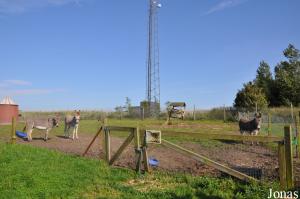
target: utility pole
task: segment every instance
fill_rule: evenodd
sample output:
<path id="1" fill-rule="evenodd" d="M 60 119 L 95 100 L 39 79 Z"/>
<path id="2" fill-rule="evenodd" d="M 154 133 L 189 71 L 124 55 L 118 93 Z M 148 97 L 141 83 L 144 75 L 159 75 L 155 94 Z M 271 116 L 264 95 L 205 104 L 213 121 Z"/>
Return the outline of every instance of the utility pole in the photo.
<path id="1" fill-rule="evenodd" d="M 223 108 L 223 120 L 225 124 L 226 121 L 226 108 L 224 103 Z"/>
<path id="2" fill-rule="evenodd" d="M 194 104 L 193 111 L 193 119 L 195 122 L 196 118 L 196 109 Z"/>

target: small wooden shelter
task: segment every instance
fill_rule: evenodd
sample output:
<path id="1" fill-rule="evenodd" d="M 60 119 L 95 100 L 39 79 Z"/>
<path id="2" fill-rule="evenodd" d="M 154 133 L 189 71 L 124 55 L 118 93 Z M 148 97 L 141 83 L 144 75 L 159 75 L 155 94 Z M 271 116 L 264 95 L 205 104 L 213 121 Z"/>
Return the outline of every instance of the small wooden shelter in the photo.
<path id="1" fill-rule="evenodd" d="M 178 118 L 183 120 L 184 119 L 186 104 L 185 102 L 172 102 L 168 104 L 167 111 L 168 116 L 167 120 L 169 124 L 170 123 L 170 119 L 173 118 Z"/>

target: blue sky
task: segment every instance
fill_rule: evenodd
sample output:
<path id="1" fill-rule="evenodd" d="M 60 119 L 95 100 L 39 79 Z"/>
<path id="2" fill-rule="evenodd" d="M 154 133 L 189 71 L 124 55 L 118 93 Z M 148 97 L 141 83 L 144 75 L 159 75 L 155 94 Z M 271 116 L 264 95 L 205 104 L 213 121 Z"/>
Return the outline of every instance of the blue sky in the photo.
<path id="1" fill-rule="evenodd" d="M 145 74 L 147 27 L 147 0 L 116 1 L 90 0 L 0 0 L 0 98 L 10 94 L 23 110 L 98 109 L 108 110 L 124 103 L 125 97 L 129 97 L 135 105 L 145 98 Z M 282 51 L 291 43 L 300 49 L 300 28 L 299 24 L 300 14 L 300 0 L 169 0 L 163 0 L 159 15 L 159 31 L 161 74 L 161 102 L 172 101 L 185 101 L 190 109 L 194 106 L 203 109 L 232 104 L 237 90 L 241 88 L 243 83 L 253 79 L 260 61 L 265 60 L 273 67 L 283 58 Z"/>

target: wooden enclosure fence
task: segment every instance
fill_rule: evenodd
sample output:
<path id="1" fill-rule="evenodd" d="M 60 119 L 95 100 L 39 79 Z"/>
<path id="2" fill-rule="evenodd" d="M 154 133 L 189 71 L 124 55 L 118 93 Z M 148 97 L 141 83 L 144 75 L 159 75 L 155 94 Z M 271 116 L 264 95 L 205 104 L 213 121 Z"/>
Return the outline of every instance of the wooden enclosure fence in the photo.
<path id="1" fill-rule="evenodd" d="M 292 146 L 292 140 L 293 136 L 292 133 L 291 126 L 286 126 L 284 129 L 284 137 L 274 136 L 259 136 L 222 134 L 216 133 L 212 133 L 182 132 L 162 131 L 162 135 L 181 136 L 191 136 L 194 138 L 210 140 L 217 140 L 240 141 L 260 142 L 267 143 L 277 143 L 278 147 L 279 174 L 281 187 L 284 189 L 290 189 L 294 187 L 293 157 Z M 228 174 L 237 178 L 244 181 L 259 181 L 252 177 L 230 168 L 226 166 L 216 162 L 207 157 L 202 156 L 168 141 L 163 140 L 163 144 L 172 148 L 186 155 L 218 170 Z"/>
<path id="2" fill-rule="evenodd" d="M 284 129 L 284 137 L 274 136 L 259 136 L 241 135 L 231 134 L 209 133 L 185 132 L 177 132 L 162 130 L 161 132 L 163 136 L 191 136 L 194 138 L 209 140 L 217 140 L 240 141 L 270 143 L 277 143 L 278 150 L 279 175 L 281 187 L 284 189 L 290 189 L 294 187 L 293 163 L 292 140 L 293 136 L 292 133 L 291 126 L 286 126 Z M 99 130 L 83 154 L 83 156 L 86 155 L 91 146 L 96 139 L 102 132 L 104 135 L 104 144 L 106 160 L 110 166 L 117 160 L 125 149 L 129 146 L 132 141 L 134 142 L 135 163 L 137 172 L 141 171 L 142 165 L 146 173 L 150 171 L 147 152 L 147 144 L 145 141 L 145 135 L 146 129 L 142 129 L 130 127 L 108 126 L 101 126 Z M 199 154 L 164 139 L 162 139 L 162 144 L 167 147 L 172 149 L 182 154 L 229 175 L 247 182 L 260 181 L 253 177 L 215 161 L 208 157 Z M 121 145 L 115 154 L 111 155 L 110 146 L 110 131 L 118 131 L 129 132 L 129 135 Z"/>
<path id="3" fill-rule="evenodd" d="M 297 113 L 294 117 L 292 114 L 292 121 L 291 125 L 294 129 L 295 134 L 292 133 L 292 137 L 293 145 L 295 145 L 295 156 L 296 158 L 300 158 L 300 124 L 300 110 L 297 116 Z M 270 136 L 271 136 L 272 128 L 272 117 L 271 113 L 268 113 L 267 122 L 267 135 Z"/>
<path id="4" fill-rule="evenodd" d="M 142 165 L 146 172 L 149 172 L 149 167 L 147 151 L 147 146 L 145 142 L 141 142 L 140 133 L 139 128 L 131 127 L 108 126 L 105 125 L 100 127 L 100 128 L 86 149 L 82 155 L 83 156 L 85 156 L 98 136 L 102 133 L 104 134 L 104 140 L 105 158 L 108 164 L 111 165 L 117 160 L 124 151 L 130 144 L 133 140 L 134 144 L 135 160 L 136 169 L 134 169 L 138 172 L 141 172 Z M 110 132 L 113 131 L 129 132 L 129 135 L 113 155 L 111 154 L 110 137 Z"/>
<path id="5" fill-rule="evenodd" d="M 276 143 L 278 150 L 278 159 L 280 184 L 282 189 L 292 189 L 296 183 L 295 184 L 294 167 L 294 162 L 298 162 L 295 168 L 300 168 L 300 160 L 294 161 L 293 150 L 293 141 L 296 141 L 296 156 L 299 157 L 300 151 L 299 143 L 300 145 L 299 121 L 300 113 L 299 111 L 299 116 L 296 117 L 295 122 L 296 133 L 294 137 L 291 126 L 284 126 L 284 135 L 283 137 L 271 135 L 270 124 L 271 126 L 271 115 L 269 115 L 269 126 L 268 135 L 264 136 L 260 135 L 256 136 L 233 134 L 211 133 L 203 133 L 195 131 L 191 132 L 178 131 L 162 130 L 161 132 L 162 136 L 183 137 L 189 137 L 206 140 L 217 140 L 238 141 L 249 142 L 272 143 Z M 104 120 L 104 124 L 99 129 L 82 155 L 85 156 L 88 152 L 92 145 L 96 140 L 102 134 L 105 153 L 105 158 L 108 164 L 111 165 L 117 160 L 124 151 L 133 141 L 134 147 L 136 171 L 140 172 L 142 168 L 147 172 L 151 171 L 148 162 L 147 145 L 145 135 L 147 127 L 132 127 L 110 126 Z M 162 144 L 167 147 L 172 149 L 182 154 L 229 175 L 248 182 L 259 180 L 257 179 L 213 160 L 209 157 L 204 156 L 180 146 L 165 139 L 162 139 Z M 111 148 L 110 143 L 111 131 L 120 131 L 130 133 L 114 154 L 111 154 Z M 16 143 L 16 118 L 12 118 L 11 131 L 11 143 Z M 300 179 L 300 176 L 296 176 L 296 179 Z"/>

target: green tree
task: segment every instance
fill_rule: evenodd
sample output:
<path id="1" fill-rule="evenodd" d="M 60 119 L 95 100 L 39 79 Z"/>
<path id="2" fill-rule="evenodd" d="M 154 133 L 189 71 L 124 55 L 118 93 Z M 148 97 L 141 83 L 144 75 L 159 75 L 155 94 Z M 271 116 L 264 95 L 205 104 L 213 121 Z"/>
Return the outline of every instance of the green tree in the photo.
<path id="1" fill-rule="evenodd" d="M 285 49 L 283 53 L 284 55 L 288 60 L 289 61 L 283 61 L 278 64 L 275 68 L 275 90 L 277 91 L 276 96 L 278 102 L 277 106 L 286 105 L 290 105 L 291 102 L 295 105 L 299 105 L 300 103 L 300 55 L 299 50 L 294 47 L 294 46 L 290 44 L 287 49 Z"/>
<path id="2" fill-rule="evenodd" d="M 268 103 L 272 104 L 273 100 L 274 102 L 273 92 L 272 94 L 273 88 L 273 82 L 274 82 L 270 68 L 270 67 L 265 61 L 261 61 L 259 66 L 257 70 L 256 78 L 254 81 L 255 85 L 260 88 L 262 88 L 262 89 L 265 94 L 267 98 Z"/>
<path id="3" fill-rule="evenodd" d="M 284 52 L 283 53 L 286 58 L 291 62 L 295 62 L 299 61 L 300 56 L 299 52 L 300 51 L 293 46 L 295 45 L 289 44 L 288 48 L 284 50 Z"/>
<path id="4" fill-rule="evenodd" d="M 261 105 L 268 104 L 271 106 L 286 106 L 292 103 L 296 106 L 300 106 L 300 51 L 291 44 L 283 51 L 284 56 L 288 60 L 280 62 L 275 68 L 274 73 L 274 79 L 271 72 L 270 67 L 266 62 L 262 61 L 259 66 L 257 70 L 257 74 L 255 80 L 244 85 L 244 88 L 238 92 L 235 101 L 235 106 L 242 107 L 252 107 L 256 103 L 252 100 L 258 100 L 257 103 L 261 103 Z M 263 99 L 265 97 L 267 103 L 265 103 Z M 263 98 L 260 94 L 260 91 L 264 96 Z M 259 95 L 255 97 L 254 93 Z"/>
<path id="5" fill-rule="evenodd" d="M 264 108 L 268 105 L 267 101 L 266 96 L 262 88 L 259 87 L 252 82 L 249 82 L 243 85 L 245 86 L 240 90 L 238 92 L 235 99 L 234 106 L 238 108 L 244 108 L 248 109 L 253 110 L 255 109 L 256 103 L 259 108 Z"/>

